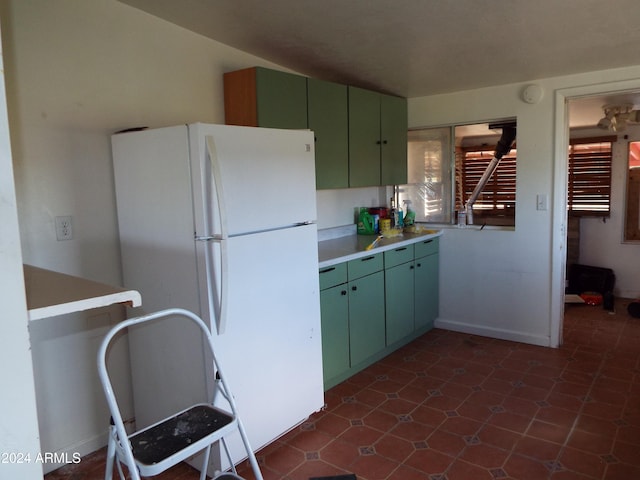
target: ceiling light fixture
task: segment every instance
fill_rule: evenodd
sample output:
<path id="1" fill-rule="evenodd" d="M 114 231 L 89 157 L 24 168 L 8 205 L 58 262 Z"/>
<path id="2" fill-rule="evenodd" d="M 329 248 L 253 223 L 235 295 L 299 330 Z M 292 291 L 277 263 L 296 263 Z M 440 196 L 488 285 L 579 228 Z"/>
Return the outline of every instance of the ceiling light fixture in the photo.
<path id="1" fill-rule="evenodd" d="M 602 107 L 604 112 L 604 117 L 598 121 L 597 127 L 603 129 L 617 132 L 625 130 L 628 123 L 636 123 L 640 122 L 640 110 L 633 110 L 634 106 L 633 104 L 622 104 L 620 105 L 606 105 Z"/>

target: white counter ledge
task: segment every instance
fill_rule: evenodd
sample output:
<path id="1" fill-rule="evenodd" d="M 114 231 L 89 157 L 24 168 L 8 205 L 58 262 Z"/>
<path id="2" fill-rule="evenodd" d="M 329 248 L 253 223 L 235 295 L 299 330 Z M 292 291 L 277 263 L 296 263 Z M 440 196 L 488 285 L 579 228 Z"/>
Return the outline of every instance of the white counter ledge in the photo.
<path id="1" fill-rule="evenodd" d="M 87 310 L 92 308 L 103 307 L 118 303 L 123 303 L 135 307 L 141 305 L 141 296 L 139 292 L 112 286 L 74 276 L 48 270 L 24 264 L 24 275 L 29 321 L 40 320 L 49 317 Z"/>
<path id="2" fill-rule="evenodd" d="M 370 255 L 382 252 L 421 241 L 442 236 L 442 230 L 435 233 L 417 233 L 419 234 L 406 233 L 401 236 L 388 238 L 384 238 L 371 250 L 364 249 L 376 239 L 376 235 L 358 235 L 354 233 L 324 240 L 320 236 L 318 244 L 319 267 L 323 268 Z"/>

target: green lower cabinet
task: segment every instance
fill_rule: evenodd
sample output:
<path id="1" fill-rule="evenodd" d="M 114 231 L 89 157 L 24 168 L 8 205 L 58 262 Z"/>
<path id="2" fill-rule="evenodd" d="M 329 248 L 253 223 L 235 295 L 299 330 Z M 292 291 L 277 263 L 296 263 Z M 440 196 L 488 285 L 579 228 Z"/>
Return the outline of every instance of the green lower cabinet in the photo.
<path id="1" fill-rule="evenodd" d="M 386 344 L 391 345 L 400 340 L 412 334 L 414 330 L 414 262 L 408 262 L 385 270 L 385 298 L 386 320 Z"/>
<path id="2" fill-rule="evenodd" d="M 349 327 L 349 305 L 347 283 L 320 291 L 322 330 L 323 372 L 325 385 L 342 374 L 350 368 Z"/>
<path id="3" fill-rule="evenodd" d="M 385 313 L 384 290 L 384 273 L 380 271 L 349 282 L 349 324 L 350 346 L 350 361 L 352 368 L 385 348 Z"/>
<path id="4" fill-rule="evenodd" d="M 320 287 L 324 381 L 326 391 L 423 334 L 431 328 L 438 315 L 439 281 L 439 270 L 438 239 L 436 238 L 327 267 L 320 270 Z"/>
<path id="5" fill-rule="evenodd" d="M 438 316 L 439 310 L 439 256 L 437 253 L 429 256 L 419 258 L 415 260 L 414 278 L 415 298 L 415 329 L 428 329 L 432 328 L 435 320 Z"/>

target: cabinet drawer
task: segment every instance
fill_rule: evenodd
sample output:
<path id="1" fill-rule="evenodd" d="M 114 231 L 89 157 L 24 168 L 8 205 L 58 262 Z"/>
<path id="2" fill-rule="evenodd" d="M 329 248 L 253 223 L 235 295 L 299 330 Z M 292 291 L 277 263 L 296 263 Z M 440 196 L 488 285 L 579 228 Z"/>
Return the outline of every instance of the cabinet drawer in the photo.
<path id="1" fill-rule="evenodd" d="M 344 262 L 333 266 L 320 269 L 319 272 L 320 289 L 322 290 L 347 282 L 347 266 Z"/>
<path id="2" fill-rule="evenodd" d="M 384 258 L 385 268 L 389 268 L 397 265 L 411 261 L 414 257 L 414 249 L 413 245 L 409 245 L 405 246 L 399 247 L 398 248 L 384 252 Z"/>
<path id="3" fill-rule="evenodd" d="M 415 243 L 415 258 L 419 258 L 433 254 L 438 253 L 439 249 L 439 238 L 437 237 Z"/>
<path id="4" fill-rule="evenodd" d="M 348 262 L 348 279 L 351 280 L 365 276 L 381 270 L 383 269 L 383 255 L 380 253 L 353 260 Z"/>

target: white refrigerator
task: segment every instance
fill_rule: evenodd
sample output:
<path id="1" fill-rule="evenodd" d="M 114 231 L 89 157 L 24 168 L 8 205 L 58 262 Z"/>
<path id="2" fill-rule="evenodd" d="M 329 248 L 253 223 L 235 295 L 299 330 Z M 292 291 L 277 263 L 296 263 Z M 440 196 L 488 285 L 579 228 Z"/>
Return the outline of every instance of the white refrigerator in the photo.
<path id="1" fill-rule="evenodd" d="M 171 307 L 182 307 L 201 315 L 214 332 L 216 349 L 253 449 L 258 450 L 308 418 L 324 404 L 322 371 L 313 132 L 204 124 L 193 124 L 113 135 L 112 142 L 124 285 L 142 292 L 142 306 L 132 313 L 136 315 Z M 152 332 L 141 328 L 130 332 L 129 338 L 136 426 L 140 428 L 211 394 L 207 359 L 203 359 L 198 337 L 185 330 L 162 324 Z M 246 456 L 238 435 L 230 447 L 236 464 Z"/>

